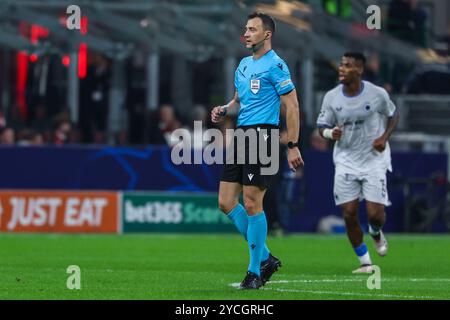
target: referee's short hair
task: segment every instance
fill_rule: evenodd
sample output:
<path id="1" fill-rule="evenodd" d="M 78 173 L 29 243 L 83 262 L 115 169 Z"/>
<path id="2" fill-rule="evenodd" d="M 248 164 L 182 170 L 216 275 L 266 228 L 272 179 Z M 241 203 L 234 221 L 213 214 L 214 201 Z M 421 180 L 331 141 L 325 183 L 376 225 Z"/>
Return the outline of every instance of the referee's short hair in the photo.
<path id="1" fill-rule="evenodd" d="M 248 14 L 248 19 L 260 18 L 262 21 L 262 22 L 264 29 L 272 32 L 272 34 L 274 34 L 276 30 L 276 27 L 274 19 L 271 16 L 261 12 L 255 12 L 249 15 Z"/>

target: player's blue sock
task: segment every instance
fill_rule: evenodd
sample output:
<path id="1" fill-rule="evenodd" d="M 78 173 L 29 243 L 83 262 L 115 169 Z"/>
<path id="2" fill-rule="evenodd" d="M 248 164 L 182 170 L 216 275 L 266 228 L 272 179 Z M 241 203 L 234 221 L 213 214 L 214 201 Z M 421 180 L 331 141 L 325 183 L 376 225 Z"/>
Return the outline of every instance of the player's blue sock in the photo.
<path id="1" fill-rule="evenodd" d="M 240 204 L 238 204 L 228 215 L 228 216 L 233 222 L 241 235 L 243 235 L 246 241 L 247 241 L 248 220 L 248 216 L 246 211 L 244 207 Z M 264 261 L 268 259 L 270 251 L 269 250 L 266 244 L 265 243 L 263 250 L 262 256 L 261 257 L 261 261 Z"/>
<path id="2" fill-rule="evenodd" d="M 354 250 L 360 261 L 361 265 L 370 265 L 372 264 L 368 250 L 366 244 L 363 242 L 360 246 L 356 247 L 354 247 Z"/>
<path id="3" fill-rule="evenodd" d="M 249 250 L 250 254 L 250 261 L 248 271 L 252 272 L 260 276 L 260 266 L 262 259 L 262 254 L 264 247 L 265 242 L 267 235 L 267 222 L 266 217 L 264 211 L 252 216 L 248 216 L 248 228 L 247 233 Z"/>
<path id="4" fill-rule="evenodd" d="M 362 256 L 368 252 L 368 250 L 366 244 L 363 242 L 359 247 L 355 247 L 354 250 L 358 257 Z"/>

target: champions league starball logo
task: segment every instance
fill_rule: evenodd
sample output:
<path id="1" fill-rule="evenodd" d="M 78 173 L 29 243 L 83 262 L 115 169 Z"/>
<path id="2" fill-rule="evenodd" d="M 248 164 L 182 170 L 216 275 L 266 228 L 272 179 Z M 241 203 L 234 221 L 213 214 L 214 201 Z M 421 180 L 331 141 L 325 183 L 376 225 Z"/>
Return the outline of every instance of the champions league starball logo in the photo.
<path id="1" fill-rule="evenodd" d="M 202 121 L 194 121 L 194 132 L 187 129 L 178 129 L 172 132 L 170 137 L 172 144 L 175 144 L 171 152 L 171 160 L 175 165 L 188 164 L 261 164 L 260 175 L 273 175 L 277 173 L 279 168 L 279 129 L 251 128 L 244 131 L 243 129 L 226 129 L 225 135 L 219 129 L 211 129 L 203 130 Z"/>

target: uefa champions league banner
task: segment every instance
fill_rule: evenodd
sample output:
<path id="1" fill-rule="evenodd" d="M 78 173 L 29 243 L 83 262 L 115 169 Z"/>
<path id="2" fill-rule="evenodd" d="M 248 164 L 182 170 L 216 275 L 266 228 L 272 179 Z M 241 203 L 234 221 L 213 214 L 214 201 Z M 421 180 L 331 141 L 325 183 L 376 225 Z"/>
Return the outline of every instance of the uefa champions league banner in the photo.
<path id="1" fill-rule="evenodd" d="M 122 228 L 123 232 L 224 232 L 231 232 L 235 230 L 234 226 L 228 218 L 218 209 L 217 201 L 217 194 L 211 193 L 178 193 L 174 194 L 166 193 L 149 193 L 131 192 L 122 194 Z"/>
<path id="2" fill-rule="evenodd" d="M 5 232 L 43 232 L 74 233 L 117 233 L 119 230 L 118 215 L 119 211 L 118 192 L 60 191 L 17 191 L 0 191 L 0 231 Z"/>
<path id="3" fill-rule="evenodd" d="M 217 194 L 222 166 L 205 164 L 191 165 L 186 164 L 176 165 L 171 162 L 171 148 L 162 146 L 128 147 L 75 146 L 59 147 L 52 146 L 35 148 L 31 147 L 16 147 L 0 146 L 0 157 L 2 163 L 0 170 L 0 190 L 67 190 L 82 195 L 94 190 L 108 190 L 115 194 L 121 191 L 136 192 L 144 190 L 148 192 L 166 192 L 170 194 L 189 192 L 202 194 L 208 192 Z M 301 179 L 291 179 L 284 160 L 284 173 L 281 185 L 276 186 L 283 205 L 280 214 L 290 232 L 315 232 L 320 219 L 330 215 L 341 215 L 340 210 L 335 205 L 333 195 L 333 185 L 334 169 L 331 150 L 324 152 L 307 149 L 301 152 L 306 163 Z M 393 174 L 388 174 L 388 192 L 392 206 L 387 209 L 390 218 L 384 228 L 388 232 L 404 232 L 405 210 L 407 203 L 404 192 L 406 183 L 420 179 L 429 179 L 437 175 L 448 176 L 448 156 L 444 153 L 392 152 Z M 27 231 L 70 232 L 105 232 L 88 221 L 97 221 L 87 219 L 89 203 L 84 204 L 83 210 L 82 229 L 72 222 L 71 210 L 77 206 L 76 202 L 67 202 L 43 204 L 42 199 L 38 202 L 21 200 L 12 204 L 9 199 L 1 198 L 0 219 L 0 231 L 9 231 L 5 225 L 13 216 L 10 211 L 15 209 L 14 213 L 20 213 L 27 208 L 33 212 L 32 219 L 24 212 L 19 224 L 11 222 L 11 230 Z M 157 229 L 154 221 L 146 222 L 146 218 L 124 221 L 125 232 L 140 228 L 144 231 L 148 226 L 162 231 L 166 228 L 172 230 L 177 223 L 161 223 Z M 48 224 L 47 220 L 52 214 L 64 217 L 66 206 L 69 210 L 67 220 L 70 226 Z M 411 197 L 422 192 L 423 186 L 413 184 L 410 189 Z M 192 224 L 202 231 L 206 229 L 213 231 L 207 223 L 202 224 L 188 223 L 188 230 Z M 217 210 L 217 198 L 213 196 L 208 207 Z M 120 204 L 115 215 L 122 223 L 121 215 L 122 206 Z M 188 206 L 186 216 L 192 216 L 191 206 Z M 364 214 L 360 223 L 366 223 Z"/>
<path id="4" fill-rule="evenodd" d="M 38 148 L 28 147 L 16 147 L 0 146 L 0 157 L 2 165 L 0 167 L 0 189 L 44 190 L 89 190 L 132 191 L 136 190 L 202 192 L 217 192 L 221 169 L 221 165 L 191 165 L 187 164 L 175 165 L 171 160 L 171 149 L 165 146 L 123 147 L 85 146 L 75 145 L 73 146 L 43 146 Z"/>

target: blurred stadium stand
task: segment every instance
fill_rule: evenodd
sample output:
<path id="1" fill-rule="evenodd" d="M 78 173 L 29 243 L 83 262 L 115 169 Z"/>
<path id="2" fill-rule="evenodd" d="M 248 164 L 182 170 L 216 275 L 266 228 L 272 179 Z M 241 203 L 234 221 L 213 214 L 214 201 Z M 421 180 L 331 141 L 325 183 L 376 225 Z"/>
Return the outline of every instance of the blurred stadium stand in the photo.
<path id="1" fill-rule="evenodd" d="M 80 2 L 84 32 L 70 31 L 64 28 L 65 10 L 71 1 L 4 1 L 0 2 L 0 42 L 2 46 L 2 69 L 7 68 L 2 80 L 2 110 L 8 115 L 13 107 L 20 107 L 25 122 L 34 116 L 33 110 L 41 100 L 53 114 L 68 106 L 71 122 L 78 124 L 87 118 L 83 113 L 88 108 L 90 91 L 89 85 L 100 62 L 94 53 L 102 55 L 106 60 L 107 76 L 101 81 L 107 83 L 103 89 L 104 109 L 108 110 L 106 135 L 108 143 L 114 143 L 114 135 L 127 128 L 126 116 L 136 104 L 141 104 L 148 112 L 164 102 L 172 103 L 183 121 L 194 103 L 212 104 L 224 102 L 232 96 L 234 89 L 232 80 L 235 66 L 239 58 L 247 54 L 239 40 L 246 15 L 254 9 L 265 11 L 277 19 L 278 31 L 273 44 L 289 64 L 302 97 L 302 105 L 309 125 L 313 125 L 315 119 L 313 92 L 328 89 L 337 82 L 333 72 L 342 53 L 351 49 L 378 54 L 382 61 L 383 84 L 394 86 L 394 93 L 402 93 L 399 83 L 404 85 L 409 74 L 412 93 L 427 93 L 425 84 L 433 82 L 429 73 L 427 79 L 420 80 L 423 69 L 435 65 L 440 67 L 441 78 L 448 79 L 448 50 L 446 56 L 433 49 L 435 34 L 446 31 L 442 28 L 429 33 L 429 47 L 421 47 L 396 37 L 386 18 L 391 1 L 369 1 L 383 7 L 383 27 L 381 32 L 367 30 L 365 24 L 369 2 L 364 0 L 284 1 L 191 1 L 187 3 L 183 1 L 86 1 Z M 29 58 L 28 73 L 24 77 L 27 84 L 25 92 L 16 93 L 10 82 L 18 70 L 13 66 L 19 49 Z M 449 12 L 448 3 L 444 1 L 424 1 L 422 5 L 429 13 L 428 25 L 437 24 L 438 12 Z M 89 68 L 85 76 L 76 68 L 81 43 L 88 49 Z M 93 136 L 86 124 L 81 124 L 84 142 L 93 142 Z M 449 93 L 444 81 L 440 93 Z M 208 77 L 200 75 L 210 70 L 214 73 Z M 423 66 L 412 75 L 413 66 Z M 26 94 L 26 101 L 21 101 L 21 94 Z M 64 58 L 68 68 L 61 66 Z"/>

